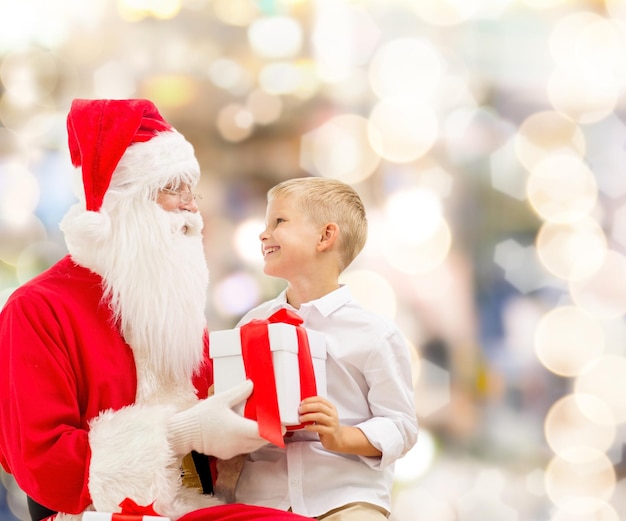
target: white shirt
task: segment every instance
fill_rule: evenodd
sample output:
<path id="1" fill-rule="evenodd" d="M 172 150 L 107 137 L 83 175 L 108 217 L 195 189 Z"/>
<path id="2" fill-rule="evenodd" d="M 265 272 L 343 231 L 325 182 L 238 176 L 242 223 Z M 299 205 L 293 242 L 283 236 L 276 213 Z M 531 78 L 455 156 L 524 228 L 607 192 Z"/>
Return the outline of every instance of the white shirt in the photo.
<path id="1" fill-rule="evenodd" d="M 293 511 L 306 516 L 318 516 L 351 502 L 368 502 L 390 511 L 394 462 L 408 451 L 416 442 L 418 429 L 414 403 L 409 350 L 401 334 L 393 323 L 366 310 L 352 299 L 348 286 L 343 286 L 324 297 L 304 304 L 297 311 L 286 302 L 286 292 L 248 312 L 239 322 L 241 326 L 253 319 L 265 319 L 282 307 L 292 310 L 303 319 L 305 328 L 324 333 L 327 343 L 326 375 L 327 379 L 327 397 L 337 408 L 340 423 L 360 428 L 372 445 L 382 452 L 382 457 L 364 457 L 330 452 L 323 448 L 317 434 L 299 430 L 286 439 L 286 449 L 269 444 L 249 455 L 244 465 L 236 490 L 236 501 Z"/>

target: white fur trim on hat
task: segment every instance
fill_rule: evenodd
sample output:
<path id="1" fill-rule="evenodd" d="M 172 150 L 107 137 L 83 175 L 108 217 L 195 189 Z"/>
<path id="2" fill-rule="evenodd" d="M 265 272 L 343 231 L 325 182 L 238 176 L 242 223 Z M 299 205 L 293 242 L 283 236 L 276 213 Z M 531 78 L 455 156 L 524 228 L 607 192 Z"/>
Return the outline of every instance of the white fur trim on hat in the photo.
<path id="1" fill-rule="evenodd" d="M 200 175 L 200 168 L 194 152 L 193 146 L 177 131 L 166 131 L 158 134 L 148 141 L 135 143 L 128 147 L 113 173 L 109 190 L 126 189 L 136 185 L 140 187 L 148 185 L 153 188 L 158 188 L 174 179 L 179 179 L 194 186 L 198 182 Z"/>

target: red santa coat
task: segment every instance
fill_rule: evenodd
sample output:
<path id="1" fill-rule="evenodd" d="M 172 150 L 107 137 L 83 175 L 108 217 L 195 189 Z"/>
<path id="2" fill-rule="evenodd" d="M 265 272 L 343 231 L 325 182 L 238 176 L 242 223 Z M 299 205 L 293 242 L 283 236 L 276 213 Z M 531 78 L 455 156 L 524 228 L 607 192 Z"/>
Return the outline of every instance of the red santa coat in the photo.
<path id="1" fill-rule="evenodd" d="M 69 256 L 11 294 L 0 316 L 0 462 L 5 470 L 13 474 L 21 488 L 36 501 L 56 511 L 78 514 L 93 503 L 100 510 L 116 511 L 118 496 L 152 486 L 149 496 L 160 490 L 146 474 L 155 472 L 163 479 L 162 468 L 170 465 L 172 456 L 167 447 L 165 420 L 172 411 L 166 407 L 125 407 L 134 404 L 137 387 L 136 367 L 132 351 L 112 322 L 111 310 L 101 303 L 102 293 L 101 278 L 85 268 L 75 265 Z M 199 398 L 205 398 L 212 379 L 208 359 L 203 372 L 194 383 Z M 131 488 L 126 492 L 105 489 L 112 486 L 112 481 Z M 175 494 L 177 485 L 173 484 L 160 492 Z M 170 469 L 168 477 L 176 477 L 177 469 Z M 133 432 L 125 433 L 132 424 Z"/>
<path id="2" fill-rule="evenodd" d="M 101 278 L 89 270 L 74 264 L 69 256 L 11 294 L 0 316 L 0 465 L 13 475 L 24 492 L 40 504 L 65 514 L 62 518 L 67 519 L 93 505 L 98 511 L 119 512 L 119 504 L 128 496 L 141 506 L 155 502 L 158 514 L 187 521 L 302 521 L 309 518 L 268 508 L 236 504 L 215 506 L 218 500 L 181 486 L 179 461 L 168 446 L 166 422 L 175 409 L 167 400 L 171 389 L 164 389 L 161 405 L 136 404 L 138 382 L 133 352 L 112 322 L 111 310 L 101 303 L 102 293 Z M 206 397 L 212 378 L 210 362 L 207 357 L 202 371 L 189 386 L 193 400 Z"/>

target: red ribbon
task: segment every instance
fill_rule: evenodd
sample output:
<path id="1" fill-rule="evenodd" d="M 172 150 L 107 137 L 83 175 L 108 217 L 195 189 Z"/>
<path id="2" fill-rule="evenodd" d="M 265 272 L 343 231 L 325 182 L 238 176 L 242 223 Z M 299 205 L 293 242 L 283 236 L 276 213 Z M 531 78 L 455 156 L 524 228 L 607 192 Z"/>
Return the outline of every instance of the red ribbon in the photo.
<path id="1" fill-rule="evenodd" d="M 144 521 L 144 515 L 146 516 L 150 514 L 111 514 L 111 521 Z"/>
<path id="2" fill-rule="evenodd" d="M 242 354 L 246 376 L 254 382 L 254 389 L 247 401 L 244 410 L 244 417 L 258 421 L 260 436 L 280 447 L 284 447 L 272 357 L 267 326 L 271 323 L 285 323 L 295 326 L 298 344 L 298 362 L 300 377 L 301 399 L 317 395 L 316 383 L 306 330 L 301 326 L 303 319 L 296 314 L 286 309 L 282 308 L 267 319 L 263 320 L 253 320 L 240 328 Z M 287 428 L 293 430 L 301 428 L 303 424 Z"/>
<path id="3" fill-rule="evenodd" d="M 126 515 L 140 515 L 161 516 L 153 509 L 154 502 L 146 506 L 142 506 L 138 504 L 130 498 L 125 498 L 119 505 L 122 510 L 121 514 Z"/>

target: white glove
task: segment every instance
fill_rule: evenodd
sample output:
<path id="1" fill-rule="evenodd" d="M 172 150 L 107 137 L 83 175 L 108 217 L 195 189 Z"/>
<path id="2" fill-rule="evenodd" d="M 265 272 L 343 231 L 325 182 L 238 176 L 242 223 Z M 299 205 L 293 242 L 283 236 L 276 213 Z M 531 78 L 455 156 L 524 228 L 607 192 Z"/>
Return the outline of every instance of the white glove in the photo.
<path id="1" fill-rule="evenodd" d="M 175 453 L 179 455 L 185 455 L 193 450 L 208 455 L 212 455 L 222 459 L 228 459 L 236 455 L 251 452 L 268 443 L 259 436 L 257 422 L 247 419 L 233 411 L 233 407 L 246 399 L 252 394 L 253 382 L 247 379 L 244 383 L 227 391 L 211 396 L 188 409 L 174 414 L 168 424 L 168 438 Z"/>

